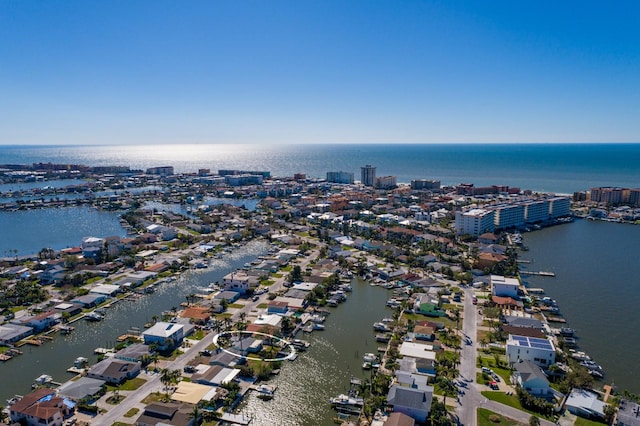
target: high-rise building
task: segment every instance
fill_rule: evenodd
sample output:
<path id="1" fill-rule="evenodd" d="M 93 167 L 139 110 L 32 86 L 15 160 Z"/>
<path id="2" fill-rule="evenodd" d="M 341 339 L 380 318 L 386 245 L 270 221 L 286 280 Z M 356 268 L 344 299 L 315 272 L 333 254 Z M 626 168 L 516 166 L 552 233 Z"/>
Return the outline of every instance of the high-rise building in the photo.
<path id="1" fill-rule="evenodd" d="M 397 185 L 397 180 L 395 176 L 381 176 L 383 177 L 379 177 L 375 178 L 374 183 L 375 187 L 379 189 L 391 189 L 396 187 Z"/>
<path id="2" fill-rule="evenodd" d="M 365 165 L 367 166 L 361 167 L 361 183 L 366 186 L 374 186 L 375 182 L 376 172 L 376 167 L 369 165 Z"/>
<path id="3" fill-rule="evenodd" d="M 350 184 L 354 184 L 354 173 L 350 172 L 339 171 L 337 172 L 327 172 L 326 177 L 326 181 L 333 183 Z"/>
<path id="4" fill-rule="evenodd" d="M 468 211 L 462 212 L 460 211 L 456 212 L 455 223 L 455 228 L 458 235 L 469 235 L 478 236 L 486 232 L 492 232 L 495 230 L 494 219 L 495 212 L 493 210 L 477 209 L 473 209 Z"/>

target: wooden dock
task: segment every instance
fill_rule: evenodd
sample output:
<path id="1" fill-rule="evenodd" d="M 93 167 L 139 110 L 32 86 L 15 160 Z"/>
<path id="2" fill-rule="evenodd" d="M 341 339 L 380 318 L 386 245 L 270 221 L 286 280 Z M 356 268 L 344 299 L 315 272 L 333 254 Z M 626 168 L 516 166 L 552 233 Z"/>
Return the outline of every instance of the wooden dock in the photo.
<path id="1" fill-rule="evenodd" d="M 525 275 L 531 275 L 547 277 L 555 277 L 555 273 L 554 272 L 542 271 L 530 271 L 522 270 L 521 269 L 520 274 Z"/>

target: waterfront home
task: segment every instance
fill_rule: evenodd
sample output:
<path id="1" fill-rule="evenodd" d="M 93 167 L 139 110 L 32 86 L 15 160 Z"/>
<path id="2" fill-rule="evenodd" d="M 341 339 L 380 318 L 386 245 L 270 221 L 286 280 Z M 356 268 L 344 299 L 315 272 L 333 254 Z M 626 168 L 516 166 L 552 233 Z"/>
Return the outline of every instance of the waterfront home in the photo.
<path id="1" fill-rule="evenodd" d="M 209 321 L 211 317 L 211 314 L 209 309 L 205 307 L 187 307 L 179 314 L 183 318 L 188 318 L 192 323 L 202 325 Z"/>
<path id="2" fill-rule="evenodd" d="M 518 291 L 520 284 L 518 279 L 514 278 L 506 277 L 498 275 L 491 275 L 490 278 L 491 287 L 493 296 L 500 296 L 505 297 L 518 298 Z"/>
<path id="3" fill-rule="evenodd" d="M 61 318 L 61 314 L 55 310 L 44 312 L 39 314 L 22 320 L 22 323 L 24 326 L 31 327 L 37 332 L 45 330 L 51 327 L 59 322 Z"/>
<path id="4" fill-rule="evenodd" d="M 56 391 L 48 388 L 41 388 L 26 395 L 9 407 L 10 420 L 15 423 L 25 424 L 29 426 L 55 426 L 62 425 L 64 419 L 70 416 L 74 412 L 75 403 L 65 399 L 56 396 Z"/>
<path id="5" fill-rule="evenodd" d="M 108 284 L 102 284 L 92 287 L 89 291 L 90 294 L 97 294 L 114 297 L 118 293 L 122 291 L 120 286 L 116 285 Z"/>
<path id="6" fill-rule="evenodd" d="M 75 401 L 86 400 L 95 401 L 103 394 L 106 387 L 106 383 L 104 380 L 87 377 L 81 377 L 76 380 L 71 380 L 61 385 L 58 389 L 58 395 Z"/>
<path id="7" fill-rule="evenodd" d="M 267 308 L 267 313 L 270 314 L 274 314 L 285 315 L 288 311 L 288 303 L 283 301 L 275 301 L 275 300 L 268 303 Z"/>
<path id="8" fill-rule="evenodd" d="M 512 381 L 523 388 L 527 392 L 537 397 L 546 397 L 550 392 L 550 387 L 548 379 L 540 367 L 531 361 L 526 360 L 514 364 L 514 371 L 512 377 Z"/>
<path id="9" fill-rule="evenodd" d="M 604 409 L 607 404 L 599 400 L 596 392 L 584 389 L 579 389 L 573 388 L 565 402 L 565 407 L 570 413 L 587 418 L 604 419 Z"/>
<path id="10" fill-rule="evenodd" d="M 99 258 L 102 254 L 103 249 L 106 241 L 102 238 L 94 237 L 83 237 L 81 245 L 82 251 L 82 255 L 86 258 L 90 258 L 95 259 Z"/>
<path id="11" fill-rule="evenodd" d="M 229 303 L 233 303 L 240 298 L 240 293 L 236 291 L 222 291 L 220 292 L 214 296 L 214 300 L 218 300 L 220 301 L 225 300 Z"/>
<path id="12" fill-rule="evenodd" d="M 242 271 L 236 271 L 230 273 L 223 277 L 223 281 L 222 285 L 226 291 L 232 291 L 237 292 L 242 294 L 247 292 L 249 289 L 254 288 L 258 286 L 258 278 L 250 275 Z"/>
<path id="13" fill-rule="evenodd" d="M 113 384 L 120 384 L 129 379 L 136 377 L 140 371 L 140 364 L 136 362 L 131 362 L 110 358 L 106 358 L 91 367 L 87 373 L 87 377 L 103 380 L 108 383 Z"/>
<path id="14" fill-rule="evenodd" d="M 427 385 L 426 389 L 421 389 L 395 384 L 391 386 L 387 395 L 387 405 L 392 407 L 394 412 L 405 414 L 420 423 L 425 423 L 429 415 L 433 396 L 433 387 Z"/>
<path id="15" fill-rule="evenodd" d="M 32 327 L 19 325 L 10 323 L 0 325 L 0 345 L 8 346 L 19 341 L 32 334 L 33 334 L 34 330 Z"/>
<path id="16" fill-rule="evenodd" d="M 625 399 L 621 399 L 616 418 L 617 421 L 616 426 L 640 426 L 640 405 L 637 403 L 630 400 Z"/>
<path id="17" fill-rule="evenodd" d="M 54 309 L 60 313 L 61 315 L 65 313 L 69 316 L 74 316 L 82 312 L 82 305 L 75 303 L 69 303 L 65 302 L 54 306 Z"/>
<path id="18" fill-rule="evenodd" d="M 175 402 L 181 402 L 195 405 L 202 401 L 214 401 L 227 394 L 226 390 L 219 387 L 184 381 L 180 381 L 177 385 L 175 390 L 171 395 L 171 400 Z"/>
<path id="19" fill-rule="evenodd" d="M 417 371 L 424 374 L 435 375 L 435 366 L 436 354 L 433 350 L 433 346 L 412 342 L 403 342 L 399 349 L 399 352 L 402 357 L 409 357 L 415 359 Z"/>
<path id="20" fill-rule="evenodd" d="M 415 426 L 415 420 L 409 416 L 403 413 L 399 412 L 394 412 L 389 415 L 387 419 L 383 424 L 383 426 Z"/>
<path id="21" fill-rule="evenodd" d="M 149 346 L 144 344 L 138 343 L 134 343 L 118 351 L 114 354 L 114 358 L 130 362 L 142 362 L 143 358 L 150 355 L 150 350 Z"/>
<path id="22" fill-rule="evenodd" d="M 97 306 L 107 300 L 107 296 L 103 294 L 93 293 L 95 294 L 88 294 L 83 296 L 79 296 L 71 300 L 72 303 L 76 303 L 81 305 L 85 308 L 91 308 Z"/>
<path id="23" fill-rule="evenodd" d="M 213 365 L 207 366 L 203 365 L 196 368 L 198 372 L 193 374 L 191 378 L 192 382 L 212 386 L 218 386 L 229 383 L 235 379 L 241 371 L 238 369 L 225 367 L 218 365 Z"/>
<path id="24" fill-rule="evenodd" d="M 181 345 L 184 335 L 184 326 L 180 324 L 164 322 L 158 322 L 150 328 L 144 331 L 142 335 L 145 344 L 150 345 L 157 345 L 160 351 L 165 351 L 170 350 Z"/>
<path id="25" fill-rule="evenodd" d="M 531 337 L 514 335 L 509 335 L 506 344 L 506 355 L 508 364 L 513 367 L 521 361 L 528 360 L 543 368 L 547 368 L 551 365 L 555 363 L 556 349 L 552 339 L 540 339 Z"/>
<path id="26" fill-rule="evenodd" d="M 302 310 L 306 308 L 307 304 L 307 300 L 303 299 L 287 297 L 279 296 L 272 301 L 275 302 L 282 302 L 288 304 L 288 310 L 293 311 Z"/>

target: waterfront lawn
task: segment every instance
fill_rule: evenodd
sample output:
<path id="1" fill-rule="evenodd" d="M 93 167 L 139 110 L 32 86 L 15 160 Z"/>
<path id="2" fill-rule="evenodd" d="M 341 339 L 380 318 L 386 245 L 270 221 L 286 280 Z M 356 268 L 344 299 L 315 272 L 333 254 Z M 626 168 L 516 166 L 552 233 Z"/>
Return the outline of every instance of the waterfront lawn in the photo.
<path id="1" fill-rule="evenodd" d="M 486 409 L 482 408 L 477 408 L 477 421 L 479 426 L 489 426 L 498 425 L 511 426 L 520 425 L 520 423 L 514 420 L 500 415 L 496 413 Z"/>
<path id="2" fill-rule="evenodd" d="M 137 378 L 130 379 L 126 381 L 122 384 L 118 386 L 107 384 L 106 389 L 107 387 L 107 392 L 112 392 L 116 390 L 121 391 L 129 391 L 136 390 L 146 382 L 146 380 L 141 378 Z"/>

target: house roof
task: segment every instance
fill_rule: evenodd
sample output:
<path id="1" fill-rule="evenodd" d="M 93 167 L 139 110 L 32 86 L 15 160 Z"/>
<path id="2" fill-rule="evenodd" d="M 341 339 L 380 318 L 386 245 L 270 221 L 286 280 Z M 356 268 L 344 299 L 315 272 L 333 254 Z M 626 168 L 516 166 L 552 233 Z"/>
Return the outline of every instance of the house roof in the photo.
<path id="1" fill-rule="evenodd" d="M 528 360 L 527 360 L 513 364 L 515 368 L 522 379 L 523 383 L 529 381 L 533 379 L 539 379 L 544 381 L 548 383 L 547 378 L 541 368 L 534 363 Z"/>
<path id="2" fill-rule="evenodd" d="M 403 413 L 398 412 L 394 412 L 389 415 L 387 420 L 384 422 L 384 426 L 415 426 L 415 420 L 409 416 Z"/>
<path id="3" fill-rule="evenodd" d="M 162 337 L 166 338 L 171 336 L 180 330 L 184 328 L 184 326 L 180 324 L 164 322 L 157 322 L 155 325 L 148 329 L 143 332 L 143 336 L 149 336 Z"/>
<path id="4" fill-rule="evenodd" d="M 103 380 L 86 377 L 82 377 L 75 381 L 68 381 L 58 388 L 58 393 L 63 396 L 70 398 L 76 401 L 90 395 L 94 395 L 99 392 L 102 387 L 106 382 Z"/>
<path id="5" fill-rule="evenodd" d="M 429 412 L 431 406 L 433 391 L 433 387 L 428 387 L 428 389 L 422 390 L 397 385 L 393 385 L 389 391 L 387 398 L 388 404 L 395 406 L 400 406 Z"/>
<path id="6" fill-rule="evenodd" d="M 26 395 L 21 399 L 12 405 L 11 406 L 11 411 L 22 412 L 32 405 L 41 400 L 51 395 L 55 395 L 55 390 L 50 389 L 46 388 L 40 388 Z"/>

